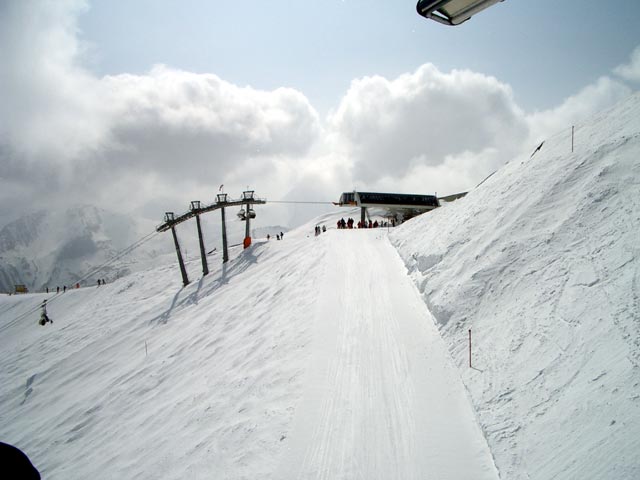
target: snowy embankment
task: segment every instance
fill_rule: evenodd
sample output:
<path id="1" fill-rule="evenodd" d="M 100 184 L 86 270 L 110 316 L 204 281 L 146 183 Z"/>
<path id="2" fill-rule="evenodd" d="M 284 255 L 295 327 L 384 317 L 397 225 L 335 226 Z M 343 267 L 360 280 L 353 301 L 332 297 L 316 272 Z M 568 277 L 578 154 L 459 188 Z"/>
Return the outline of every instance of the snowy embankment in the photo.
<path id="1" fill-rule="evenodd" d="M 280 241 L 257 242 L 222 268 L 219 255 L 210 257 L 210 275 L 182 289 L 177 264 L 131 275 L 106 286 L 83 288 L 58 295 L 0 296 L 0 439 L 24 449 L 46 479 L 166 478 L 267 478 L 276 467 L 301 389 L 301 377 L 306 365 L 305 347 L 311 340 L 311 314 L 315 300 L 315 286 L 325 271 L 321 253 L 303 234 Z M 42 327 L 36 324 L 40 312 L 23 315 L 45 298 L 49 298 L 48 313 L 55 323 Z M 199 261 L 188 264 L 191 277 L 198 279 Z"/>
<path id="2" fill-rule="evenodd" d="M 482 427 L 503 479 L 640 479 L 640 93 L 616 107 L 575 128 L 575 152 L 571 153 L 571 132 L 548 139 L 537 154 L 507 164 L 464 199 L 407 223 L 390 235 L 435 319 L 470 393 Z M 474 369 L 468 368 L 468 329 L 472 329 Z"/>

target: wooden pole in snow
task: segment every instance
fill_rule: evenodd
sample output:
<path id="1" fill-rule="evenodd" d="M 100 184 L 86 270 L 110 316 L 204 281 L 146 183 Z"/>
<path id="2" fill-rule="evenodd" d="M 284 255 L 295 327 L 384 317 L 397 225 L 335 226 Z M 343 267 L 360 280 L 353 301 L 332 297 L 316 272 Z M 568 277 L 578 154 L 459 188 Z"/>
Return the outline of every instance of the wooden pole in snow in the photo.
<path id="1" fill-rule="evenodd" d="M 472 359 L 471 354 L 472 350 L 471 343 L 471 329 L 468 330 L 469 340 L 469 367 L 472 368 Z"/>
<path id="2" fill-rule="evenodd" d="M 571 146 L 572 145 L 571 151 L 573 154 L 574 150 L 574 126 L 572 126 L 572 142 Z"/>

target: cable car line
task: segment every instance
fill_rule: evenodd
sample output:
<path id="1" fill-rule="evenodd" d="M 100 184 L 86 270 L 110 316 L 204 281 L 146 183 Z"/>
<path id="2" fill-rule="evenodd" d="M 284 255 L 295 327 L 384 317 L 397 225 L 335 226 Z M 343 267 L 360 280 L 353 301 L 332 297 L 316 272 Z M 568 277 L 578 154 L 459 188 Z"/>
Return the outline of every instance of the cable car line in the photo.
<path id="1" fill-rule="evenodd" d="M 282 201 L 268 200 L 267 204 L 269 203 L 273 203 L 294 204 L 320 204 L 324 205 L 329 204 L 333 204 L 333 202 L 317 201 Z"/>
<path id="2" fill-rule="evenodd" d="M 99 266 L 94 268 L 77 280 L 76 283 L 84 281 L 114 262 L 119 259 L 135 250 L 158 234 L 156 230 L 142 237 L 118 252 L 111 258 Z M 42 308 L 42 304 L 37 305 L 12 320 L 0 328 L 0 332 Z M 47 305 L 49 305 L 64 292 L 57 292 L 50 298 L 46 299 Z"/>

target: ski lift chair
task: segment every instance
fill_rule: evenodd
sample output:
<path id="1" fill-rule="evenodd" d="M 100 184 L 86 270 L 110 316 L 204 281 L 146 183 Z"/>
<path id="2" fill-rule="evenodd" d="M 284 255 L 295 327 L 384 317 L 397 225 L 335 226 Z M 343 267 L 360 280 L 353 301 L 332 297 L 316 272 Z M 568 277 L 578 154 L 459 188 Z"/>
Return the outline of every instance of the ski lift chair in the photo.
<path id="1" fill-rule="evenodd" d="M 473 15 L 503 0 L 419 0 L 416 7 L 418 14 L 424 17 L 446 25 L 454 26 L 463 23 Z"/>
<path id="2" fill-rule="evenodd" d="M 256 218 L 256 214 L 253 208 L 249 208 L 247 214 L 250 219 L 252 219 Z"/>
<path id="3" fill-rule="evenodd" d="M 246 220 L 246 216 L 244 208 L 241 208 L 237 214 L 238 218 L 241 220 Z"/>

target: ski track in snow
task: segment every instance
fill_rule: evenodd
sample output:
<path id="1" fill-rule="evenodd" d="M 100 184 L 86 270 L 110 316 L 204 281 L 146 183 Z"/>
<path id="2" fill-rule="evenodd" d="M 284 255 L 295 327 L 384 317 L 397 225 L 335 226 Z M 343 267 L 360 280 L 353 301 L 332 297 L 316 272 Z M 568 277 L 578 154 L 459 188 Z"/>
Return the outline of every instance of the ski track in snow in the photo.
<path id="1" fill-rule="evenodd" d="M 307 390 L 296 413 L 290 451 L 284 458 L 277 478 L 334 479 L 470 479 L 497 479 L 492 459 L 472 412 L 463 386 L 426 308 L 406 274 L 406 270 L 383 230 L 355 231 L 332 231 L 322 236 L 330 268 L 319 290 L 316 343 L 312 369 L 306 381 Z"/>

